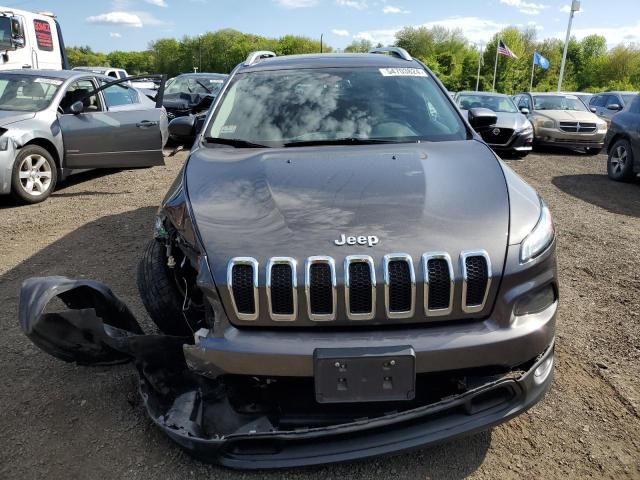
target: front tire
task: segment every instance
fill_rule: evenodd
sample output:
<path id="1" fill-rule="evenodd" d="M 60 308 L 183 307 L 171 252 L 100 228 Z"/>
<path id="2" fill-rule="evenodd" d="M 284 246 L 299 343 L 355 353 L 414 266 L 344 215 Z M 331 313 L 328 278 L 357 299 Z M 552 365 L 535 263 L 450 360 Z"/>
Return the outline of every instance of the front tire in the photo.
<path id="1" fill-rule="evenodd" d="M 54 189 L 57 181 L 57 167 L 50 153 L 42 147 L 35 145 L 28 145 L 20 150 L 15 160 L 12 173 L 12 186 L 11 191 L 13 196 L 22 203 L 33 204 L 41 202 L 48 198 Z"/>
<path id="2" fill-rule="evenodd" d="M 630 143 L 625 139 L 620 139 L 614 144 L 609 153 L 607 165 L 607 170 L 609 178 L 615 181 L 627 182 L 633 179 L 635 175 L 633 170 L 634 164 L 633 154 Z"/>
<path id="3" fill-rule="evenodd" d="M 169 335 L 184 336 L 192 336 L 197 327 L 186 322 L 187 318 L 182 309 L 184 298 L 177 287 L 175 272 L 167 266 L 166 250 L 162 243 L 154 239 L 147 244 L 138 266 L 137 279 L 137 284 L 141 299 L 152 320 L 162 332 Z"/>

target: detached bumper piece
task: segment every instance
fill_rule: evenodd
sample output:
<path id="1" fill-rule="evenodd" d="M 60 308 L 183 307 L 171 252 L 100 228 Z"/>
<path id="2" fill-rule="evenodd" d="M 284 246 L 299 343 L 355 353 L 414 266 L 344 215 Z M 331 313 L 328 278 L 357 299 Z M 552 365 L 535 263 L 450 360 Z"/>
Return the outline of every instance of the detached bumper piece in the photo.
<path id="1" fill-rule="evenodd" d="M 520 414 L 540 400 L 550 386 L 553 375 L 553 344 L 531 361 L 508 371 L 485 369 L 419 374 L 416 379 L 415 395 L 409 395 L 407 400 L 325 404 L 318 402 L 314 393 L 314 379 L 286 377 L 265 378 L 227 375 L 214 380 L 195 373 L 186 364 L 182 347 L 193 339 L 160 335 L 145 335 L 128 308 L 104 285 L 93 281 L 51 277 L 28 279 L 23 285 L 20 297 L 19 322 L 25 334 L 44 351 L 62 360 L 88 365 L 106 365 L 134 361 L 140 377 L 140 393 L 150 418 L 180 446 L 199 459 L 241 469 L 267 469 L 321 464 L 367 458 L 416 448 L 487 429 Z M 49 314 L 55 299 L 60 299 L 69 309 Z"/>

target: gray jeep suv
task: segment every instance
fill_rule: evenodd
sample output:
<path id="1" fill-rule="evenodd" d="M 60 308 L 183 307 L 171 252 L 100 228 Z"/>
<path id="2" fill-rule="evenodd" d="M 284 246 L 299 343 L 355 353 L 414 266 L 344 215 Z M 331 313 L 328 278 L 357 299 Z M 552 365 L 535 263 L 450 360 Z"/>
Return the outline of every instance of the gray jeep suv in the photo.
<path id="1" fill-rule="evenodd" d="M 552 382 L 558 293 L 554 232 L 550 213 L 536 192 L 499 159 L 472 128 L 496 122 L 493 112 L 472 108 L 464 117 L 431 70 L 399 48 L 364 54 L 332 54 L 276 57 L 270 51 L 253 54 L 233 71 L 216 100 L 189 157 L 158 212 L 154 234 L 140 262 L 138 284 L 146 309 L 164 334 L 145 335 L 130 310 L 99 282 L 54 277 L 26 280 L 21 293 L 20 324 L 27 335 L 45 351 L 64 360 L 90 364 L 110 364 L 133 359 L 139 372 L 141 397 L 152 420 L 175 441 L 197 457 L 237 468 L 268 468 L 336 462 L 400 451 L 487 429 L 520 414 L 542 399 Z M 189 126 L 189 116 L 171 122 L 172 135 Z M 45 309 L 58 296 L 69 310 Z"/>

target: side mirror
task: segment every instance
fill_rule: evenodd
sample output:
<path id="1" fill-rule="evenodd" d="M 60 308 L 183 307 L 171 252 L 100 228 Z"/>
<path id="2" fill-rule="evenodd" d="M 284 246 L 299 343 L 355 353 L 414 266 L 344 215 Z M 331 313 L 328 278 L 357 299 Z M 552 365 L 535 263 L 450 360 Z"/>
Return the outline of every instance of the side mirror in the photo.
<path id="1" fill-rule="evenodd" d="M 468 118 L 470 125 L 476 130 L 489 127 L 493 125 L 497 122 L 497 116 L 495 112 L 489 109 L 485 108 L 471 108 L 468 112 Z"/>
<path id="2" fill-rule="evenodd" d="M 621 110 L 623 108 L 618 104 L 610 104 L 611 105 L 607 105 L 606 109 L 607 107 L 608 110 L 617 111 Z"/>
<path id="3" fill-rule="evenodd" d="M 168 128 L 170 136 L 182 138 L 193 136 L 196 120 L 195 116 L 190 115 L 188 116 L 178 117 L 172 120 L 169 124 Z"/>
<path id="4" fill-rule="evenodd" d="M 525 107 L 521 107 L 520 110 L 521 113 L 525 115 L 527 115 L 531 112 L 530 111 L 529 109 Z"/>
<path id="5" fill-rule="evenodd" d="M 593 113 L 597 113 L 597 108 L 595 107 L 590 107 L 590 111 Z"/>
<path id="6" fill-rule="evenodd" d="M 82 101 L 77 101 L 72 104 L 69 109 L 72 114 L 76 115 L 82 113 L 84 110 L 84 105 Z"/>

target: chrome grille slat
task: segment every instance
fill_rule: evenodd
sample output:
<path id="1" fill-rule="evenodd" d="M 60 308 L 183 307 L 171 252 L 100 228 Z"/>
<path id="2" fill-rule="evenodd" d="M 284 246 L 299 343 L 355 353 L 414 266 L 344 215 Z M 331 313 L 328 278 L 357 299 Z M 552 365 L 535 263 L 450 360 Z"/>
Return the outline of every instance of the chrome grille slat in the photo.
<path id="1" fill-rule="evenodd" d="M 476 313 L 483 310 L 487 299 L 492 279 L 490 258 L 487 252 L 483 250 L 477 251 L 465 251 L 460 254 L 460 266 L 463 274 L 462 285 L 462 310 L 466 313 Z M 485 275 L 486 279 L 482 279 L 485 284 L 484 293 L 480 302 L 474 302 L 470 304 L 468 302 L 469 293 L 474 286 L 469 284 L 470 280 L 468 269 L 469 267 L 469 260 L 477 257 L 484 260 Z"/>
<path id="2" fill-rule="evenodd" d="M 452 311 L 453 307 L 455 281 L 452 262 L 449 254 L 445 252 L 432 252 L 423 254 L 422 261 L 424 284 L 424 312 L 427 317 L 434 317 L 450 315 Z M 439 308 L 441 307 L 431 308 L 430 303 L 432 289 L 439 288 L 445 288 L 438 283 L 437 288 L 435 280 L 431 278 L 430 269 L 430 262 L 436 262 L 439 261 L 445 262 L 449 281 L 448 289 L 449 287 L 447 307 Z"/>
<path id="3" fill-rule="evenodd" d="M 345 302 L 347 318 L 351 320 L 370 320 L 375 317 L 376 307 L 376 285 L 375 266 L 373 260 L 370 256 L 358 255 L 354 255 L 345 257 L 344 266 L 344 274 Z M 369 278 L 368 283 L 363 281 L 363 286 L 356 285 L 357 290 L 351 291 L 353 281 L 357 280 L 352 277 L 351 267 L 355 264 L 364 264 L 368 266 Z M 352 312 L 352 295 L 364 295 L 367 300 L 370 299 L 370 310 L 366 312 L 365 311 L 357 312 Z M 370 287 L 370 293 L 365 292 L 364 289 Z"/>
<path id="4" fill-rule="evenodd" d="M 337 301 L 337 285 L 335 263 L 333 258 L 326 256 L 314 256 L 308 258 L 305 263 L 305 293 L 306 293 L 308 316 L 310 320 L 318 322 L 327 321 L 333 321 L 336 319 Z M 320 310 L 323 302 L 319 302 L 315 311 L 312 307 L 316 304 L 315 295 L 321 294 L 329 297 L 329 292 L 317 291 L 318 287 L 313 280 L 312 272 L 312 268 L 318 265 L 325 265 L 329 268 L 330 296 L 330 312 L 326 313 Z"/>
<path id="5" fill-rule="evenodd" d="M 256 259 L 249 257 L 235 257 L 230 260 L 227 269 L 227 283 L 230 296 L 235 313 L 238 319 L 248 321 L 256 321 L 259 315 L 258 279 L 258 269 L 259 265 Z M 236 294 L 239 296 L 243 294 L 237 287 L 234 291 L 234 268 L 237 266 L 250 266 L 252 274 L 252 288 L 253 312 L 245 310 L 240 311 L 236 299 Z"/>
<path id="6" fill-rule="evenodd" d="M 296 260 L 288 257 L 273 257 L 267 262 L 266 273 L 266 290 L 270 316 L 273 321 L 295 321 L 297 317 L 297 281 Z M 274 282 L 274 270 L 281 266 L 287 266 L 289 269 L 288 273 L 280 272 L 279 275 L 290 276 L 288 289 L 282 287 L 282 280 L 278 279 Z"/>
<path id="7" fill-rule="evenodd" d="M 407 254 L 398 253 L 394 254 L 385 255 L 383 259 L 383 265 L 384 285 L 386 314 L 389 319 L 396 319 L 409 318 L 414 316 L 415 310 L 415 295 L 416 283 L 413 262 L 411 256 Z M 398 291 L 398 289 L 403 289 L 403 285 L 398 285 L 398 280 L 393 278 L 391 267 L 395 262 L 405 263 L 408 270 L 408 291 Z M 409 300 L 409 309 L 396 309 L 392 308 L 392 297 L 398 295 L 402 297 L 406 297 L 408 293 Z M 406 299 L 402 298 L 401 300 L 406 302 Z"/>

